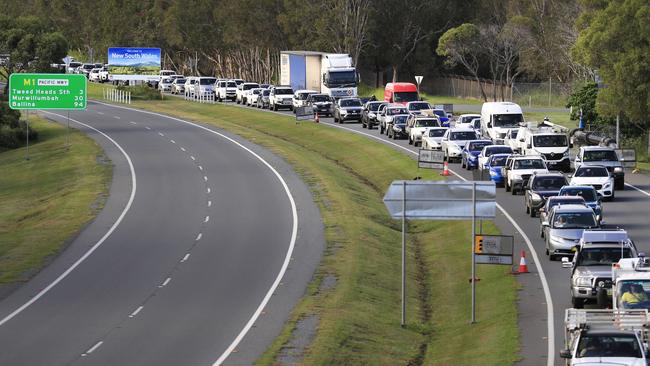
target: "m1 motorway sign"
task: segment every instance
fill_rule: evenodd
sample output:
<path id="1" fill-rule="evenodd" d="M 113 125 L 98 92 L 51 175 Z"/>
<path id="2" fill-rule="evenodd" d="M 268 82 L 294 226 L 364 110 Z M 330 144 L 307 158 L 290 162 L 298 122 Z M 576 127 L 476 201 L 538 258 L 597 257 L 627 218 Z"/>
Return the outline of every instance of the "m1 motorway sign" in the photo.
<path id="1" fill-rule="evenodd" d="M 9 105 L 11 109 L 22 110 L 49 109 L 81 110 L 85 110 L 87 105 L 87 80 L 85 75 L 77 74 L 37 74 L 15 73 L 10 75 L 9 82 Z"/>

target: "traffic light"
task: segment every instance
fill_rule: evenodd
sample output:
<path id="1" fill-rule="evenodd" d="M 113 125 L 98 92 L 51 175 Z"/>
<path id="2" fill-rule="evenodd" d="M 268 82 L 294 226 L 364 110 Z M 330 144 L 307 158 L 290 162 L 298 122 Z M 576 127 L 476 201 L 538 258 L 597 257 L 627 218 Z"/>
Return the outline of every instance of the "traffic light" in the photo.
<path id="1" fill-rule="evenodd" d="M 475 238 L 475 253 L 483 253 L 483 236 L 481 235 L 476 235 Z"/>

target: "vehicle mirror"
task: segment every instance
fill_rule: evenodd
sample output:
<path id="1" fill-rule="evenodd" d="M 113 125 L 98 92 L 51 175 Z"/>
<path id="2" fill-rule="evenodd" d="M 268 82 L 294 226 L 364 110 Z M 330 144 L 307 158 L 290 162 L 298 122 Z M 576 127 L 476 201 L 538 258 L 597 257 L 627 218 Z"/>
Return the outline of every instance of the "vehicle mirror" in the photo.
<path id="1" fill-rule="evenodd" d="M 571 351 L 569 349 L 565 349 L 560 351 L 560 356 L 561 358 L 570 359 L 572 358 Z"/>
<path id="2" fill-rule="evenodd" d="M 578 156 L 576 156 L 575 159 L 576 162 L 580 162 L 581 160 L 582 159 Z"/>

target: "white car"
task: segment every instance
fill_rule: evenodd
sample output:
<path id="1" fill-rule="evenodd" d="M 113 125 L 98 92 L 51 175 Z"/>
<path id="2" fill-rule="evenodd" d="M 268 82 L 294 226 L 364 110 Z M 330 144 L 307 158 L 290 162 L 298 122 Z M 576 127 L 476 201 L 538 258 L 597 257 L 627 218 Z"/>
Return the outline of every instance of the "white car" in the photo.
<path id="1" fill-rule="evenodd" d="M 185 95 L 189 97 L 193 97 L 195 93 L 195 88 L 198 81 L 198 77 L 187 77 L 184 86 Z"/>
<path id="2" fill-rule="evenodd" d="M 483 170 L 491 155 L 496 154 L 514 154 L 513 150 L 508 146 L 502 145 L 489 145 L 484 147 L 480 154 L 478 156 L 478 169 Z"/>
<path id="3" fill-rule="evenodd" d="M 589 185 L 595 188 L 599 195 L 609 200 L 613 200 L 615 198 L 614 179 L 605 166 L 589 165 L 591 166 L 581 166 L 577 168 L 570 181 L 570 185 Z"/>
<path id="4" fill-rule="evenodd" d="M 186 79 L 183 77 L 179 78 L 177 78 L 172 82 L 171 87 L 171 93 L 180 95 L 185 93 L 185 85 Z"/>
<path id="5" fill-rule="evenodd" d="M 535 173 L 547 173 L 548 171 L 544 158 L 540 156 L 512 156 L 507 159 L 505 167 L 503 169 L 505 187 L 506 191 L 511 191 L 514 196 L 519 190 L 523 190 L 531 176 Z"/>
<path id="6" fill-rule="evenodd" d="M 291 111 L 293 109 L 292 98 L 294 93 L 292 88 L 289 86 L 276 86 L 270 89 L 269 100 L 269 108 L 274 111 L 276 111 L 280 108 L 287 108 Z"/>
<path id="7" fill-rule="evenodd" d="M 456 128 L 463 128 L 474 129 L 480 136 L 481 134 L 481 125 L 480 118 L 475 118 L 463 123 L 456 122 L 455 127 Z"/>
<path id="8" fill-rule="evenodd" d="M 317 94 L 318 92 L 314 90 L 300 89 L 301 90 L 296 90 L 293 95 L 292 102 L 294 113 L 295 115 L 295 109 L 299 107 L 302 107 L 306 105 L 306 101 L 309 95 L 313 94 Z"/>
<path id="9" fill-rule="evenodd" d="M 409 114 L 422 114 L 422 111 L 430 111 L 434 108 L 427 102 L 423 101 L 412 101 L 405 104 Z"/>
<path id="10" fill-rule="evenodd" d="M 94 68 L 88 73 L 88 77 L 89 81 L 94 82 L 99 82 L 100 80 L 100 74 L 101 68 Z"/>
<path id="11" fill-rule="evenodd" d="M 235 99 L 237 104 L 246 104 L 247 102 L 247 97 L 250 90 L 255 88 L 259 88 L 259 84 L 257 83 L 250 82 L 247 82 L 240 84 L 237 86 L 236 95 L 236 99 Z"/>
<path id="12" fill-rule="evenodd" d="M 264 89 L 262 88 L 254 88 L 249 91 L 247 96 L 246 99 L 246 104 L 249 106 L 257 106 L 257 104 L 260 94 Z"/>
<path id="13" fill-rule="evenodd" d="M 212 77 L 199 77 L 195 86 L 194 87 L 194 93 L 198 95 L 199 97 L 204 98 L 209 98 L 214 95 L 214 86 L 216 82 L 216 78 Z"/>
<path id="14" fill-rule="evenodd" d="M 472 120 L 478 118 L 480 121 L 480 114 L 461 114 L 456 120 L 454 127 L 461 127 L 461 125 L 465 125 L 470 123 Z"/>
<path id="15" fill-rule="evenodd" d="M 234 102 L 236 99 L 237 83 L 233 80 L 222 80 L 218 82 L 216 92 L 218 101 L 223 101 L 229 99 Z"/>
<path id="16" fill-rule="evenodd" d="M 456 160 L 460 161 L 462 158 L 462 150 L 468 141 L 475 140 L 480 138 L 473 129 L 459 128 L 450 128 L 445 133 L 441 142 L 441 149 L 444 153 L 445 159 L 450 162 Z"/>
<path id="17" fill-rule="evenodd" d="M 449 129 L 446 127 L 434 127 L 426 129 L 422 136 L 422 149 L 435 150 L 441 150 L 441 145 L 442 139 L 445 133 Z"/>
<path id="18" fill-rule="evenodd" d="M 162 92 L 171 92 L 173 80 L 169 77 L 161 77 L 161 78 L 158 84 L 158 90 Z"/>
<path id="19" fill-rule="evenodd" d="M 438 118 L 432 117 L 428 117 L 417 114 L 411 114 L 408 119 L 406 125 L 406 133 L 408 137 L 409 144 L 416 146 L 421 145 L 422 141 L 422 136 L 427 128 L 436 127 L 441 127 L 441 124 Z"/>
<path id="20" fill-rule="evenodd" d="M 519 129 L 517 128 L 511 128 L 513 129 L 509 129 L 505 136 L 504 141 L 504 145 L 511 147 L 512 150 L 517 153 L 520 153 L 520 147 L 519 142 L 517 139 Z"/>

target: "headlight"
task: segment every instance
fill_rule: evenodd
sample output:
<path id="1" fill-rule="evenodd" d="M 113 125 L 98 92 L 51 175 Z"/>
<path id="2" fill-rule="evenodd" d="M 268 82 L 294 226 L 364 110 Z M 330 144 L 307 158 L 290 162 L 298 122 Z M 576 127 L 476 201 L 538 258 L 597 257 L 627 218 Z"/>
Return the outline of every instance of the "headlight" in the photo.
<path id="1" fill-rule="evenodd" d="M 460 152 L 460 147 L 456 145 L 450 145 L 448 148 L 448 149 L 453 151 Z"/>
<path id="2" fill-rule="evenodd" d="M 402 131 L 402 127 L 398 126 L 394 126 L 394 130 L 397 131 Z"/>
<path id="3" fill-rule="evenodd" d="M 611 184 L 611 182 L 609 181 L 607 182 L 603 185 L 603 189 L 605 187 L 609 187 Z"/>
<path id="4" fill-rule="evenodd" d="M 345 111 L 344 109 L 340 111 L 340 114 L 345 115 L 348 113 L 346 109 Z"/>
<path id="5" fill-rule="evenodd" d="M 614 172 L 619 173 L 623 172 L 624 171 L 622 167 L 615 167 L 614 170 Z"/>
<path id="6" fill-rule="evenodd" d="M 473 161 L 477 160 L 477 157 L 471 154 L 469 154 L 468 157 L 469 160 Z"/>
<path id="7" fill-rule="evenodd" d="M 494 170 L 490 169 L 489 172 L 490 176 L 498 176 L 498 173 Z"/>
<path id="8" fill-rule="evenodd" d="M 517 180 L 522 180 L 522 176 L 520 174 L 514 173 L 512 175 L 512 179 Z"/>
<path id="9" fill-rule="evenodd" d="M 577 277 L 575 282 L 577 286 L 580 286 L 587 287 L 591 286 L 591 277 Z"/>
<path id="10" fill-rule="evenodd" d="M 368 117 L 373 118 L 375 118 L 376 115 L 373 113 L 368 113 Z"/>
<path id="11" fill-rule="evenodd" d="M 567 150 L 563 153 L 563 157 L 568 157 L 569 155 L 569 150 Z"/>
<path id="12" fill-rule="evenodd" d="M 537 202 L 542 201 L 542 197 L 538 194 L 537 193 L 533 193 L 532 192 L 531 197 L 532 200 Z"/>

